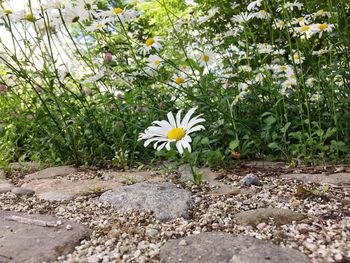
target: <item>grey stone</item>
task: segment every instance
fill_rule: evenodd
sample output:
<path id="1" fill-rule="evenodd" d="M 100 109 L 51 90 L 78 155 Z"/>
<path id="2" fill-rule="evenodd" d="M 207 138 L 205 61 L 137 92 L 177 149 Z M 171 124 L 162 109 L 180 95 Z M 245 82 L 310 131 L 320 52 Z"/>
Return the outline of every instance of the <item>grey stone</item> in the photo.
<path id="1" fill-rule="evenodd" d="M 132 185 L 120 187 L 112 191 L 108 191 L 101 195 L 100 200 L 102 202 L 107 202 L 112 204 L 116 209 L 127 210 L 134 209 L 140 211 L 152 211 L 156 219 L 163 220 L 169 220 L 180 217 L 188 218 L 188 211 L 192 206 L 191 193 L 186 190 L 177 188 L 175 184 L 165 182 L 161 183 L 157 182 L 143 182 Z"/>
<path id="2" fill-rule="evenodd" d="M 263 168 L 284 168 L 286 165 L 286 163 L 282 162 L 263 161 L 262 161 L 252 161 L 244 164 L 245 167 Z"/>
<path id="3" fill-rule="evenodd" d="M 33 190 L 40 199 L 51 201 L 65 201 L 74 199 L 76 196 L 86 194 L 97 192 L 103 192 L 109 190 L 113 188 L 122 185 L 118 182 L 97 180 L 79 180 L 73 181 L 65 179 L 43 179 L 39 180 L 34 180 L 29 182 L 22 185 L 22 187 Z"/>
<path id="4" fill-rule="evenodd" d="M 76 168 L 72 166 L 60 166 L 58 167 L 52 167 L 30 174 L 26 175 L 24 179 L 26 181 L 32 180 L 35 179 L 43 179 L 54 178 L 60 176 L 64 176 L 68 175 L 77 171 L 77 168 Z"/>
<path id="5" fill-rule="evenodd" d="M 2 180 L 6 179 L 6 174 L 4 170 L 2 169 L 0 169 L 0 180 Z"/>
<path id="6" fill-rule="evenodd" d="M 12 189 L 11 192 L 17 195 L 33 195 L 35 192 L 33 190 L 25 188 L 20 187 L 16 187 Z"/>
<path id="7" fill-rule="evenodd" d="M 250 173 L 252 174 L 248 174 L 241 179 L 240 182 L 241 185 L 244 186 L 256 185 L 258 186 L 260 185 L 260 181 L 257 175 Z"/>
<path id="8" fill-rule="evenodd" d="M 124 184 L 132 184 L 145 181 L 164 181 L 164 179 L 153 172 L 151 171 L 134 171 L 120 172 L 108 170 L 103 173 L 103 176 L 105 180 L 110 180 Z"/>
<path id="9" fill-rule="evenodd" d="M 14 163 L 10 163 L 9 166 L 10 170 L 21 171 L 31 172 L 40 169 L 40 164 L 39 164 L 35 162 L 12 162 Z"/>
<path id="10" fill-rule="evenodd" d="M 275 223 L 278 225 L 288 224 L 294 221 L 299 221 L 308 217 L 303 214 L 286 209 L 278 208 L 260 208 L 257 209 L 246 211 L 241 212 L 235 215 L 236 222 L 241 225 L 248 225 L 255 226 L 262 222 L 268 222 L 270 218 L 273 218 Z"/>
<path id="11" fill-rule="evenodd" d="M 204 233 L 166 242 L 160 250 L 160 261 L 164 263 L 182 262 L 191 263 L 277 263 L 296 263 L 306 263 L 310 262 L 307 256 L 296 250 L 280 247 L 270 243 L 269 242 L 246 236 L 235 236 L 229 233 L 211 232 Z M 186 245 L 182 245 L 184 242 Z"/>
<path id="12" fill-rule="evenodd" d="M 285 174 L 281 175 L 281 178 L 286 179 L 299 180 L 299 181 L 315 183 L 322 184 L 330 184 L 339 185 L 350 184 L 350 173 L 336 173 L 327 175 L 323 174 L 312 174 L 302 173 L 300 174 Z"/>
<path id="13" fill-rule="evenodd" d="M 24 262 L 28 263 L 47 262 L 52 262 L 56 261 L 57 257 L 67 254 L 73 251 L 75 246 L 79 245 L 80 241 L 89 237 L 90 231 L 84 226 L 67 220 L 36 214 L 31 214 L 31 215 L 0 210 L 0 263 L 20 263 Z M 53 224 L 54 225 L 58 220 L 62 220 L 62 225 L 54 226 L 44 226 L 37 224 L 37 222 Z M 27 220 L 21 222 L 21 220 L 13 221 L 8 219 L 14 216 L 26 219 Z M 66 229 L 67 224 L 71 225 L 72 229 L 68 231 Z M 26 222 L 28 219 L 35 220 L 34 223 Z"/>
<path id="14" fill-rule="evenodd" d="M 193 176 L 191 172 L 190 166 L 187 164 L 183 164 L 178 167 L 178 173 L 179 171 L 181 178 L 180 176 L 181 181 L 186 182 L 193 181 Z"/>
<path id="15" fill-rule="evenodd" d="M 11 183 L 6 180 L 0 180 L 0 194 L 6 193 L 11 191 L 15 186 Z"/>

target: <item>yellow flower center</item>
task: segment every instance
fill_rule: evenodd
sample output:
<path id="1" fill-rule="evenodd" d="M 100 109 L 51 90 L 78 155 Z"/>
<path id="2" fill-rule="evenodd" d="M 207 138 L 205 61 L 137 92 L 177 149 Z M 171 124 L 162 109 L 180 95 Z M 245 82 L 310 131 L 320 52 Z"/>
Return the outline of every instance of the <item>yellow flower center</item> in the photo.
<path id="1" fill-rule="evenodd" d="M 184 78 L 180 77 L 178 77 L 177 79 L 176 77 L 175 83 L 179 85 L 180 84 L 184 82 Z"/>
<path id="2" fill-rule="evenodd" d="M 263 14 L 267 12 L 264 10 L 259 10 L 259 13 Z"/>
<path id="3" fill-rule="evenodd" d="M 182 139 L 186 134 L 185 130 L 182 128 L 174 128 L 168 132 L 167 137 L 170 140 L 174 140 L 178 141 Z"/>
<path id="4" fill-rule="evenodd" d="M 320 24 L 319 27 L 320 30 L 324 30 L 328 28 L 328 24 L 322 23 L 324 24 Z"/>
<path id="5" fill-rule="evenodd" d="M 25 15 L 25 19 L 31 22 L 33 22 L 35 19 L 33 14 L 32 13 L 28 13 Z"/>
<path id="6" fill-rule="evenodd" d="M 145 43 L 147 47 L 148 47 L 154 44 L 155 42 L 154 38 L 148 38 Z"/>
<path id="7" fill-rule="evenodd" d="M 203 57 L 203 61 L 206 62 L 210 61 L 209 60 L 209 56 L 205 54 Z"/>
<path id="8" fill-rule="evenodd" d="M 297 18 L 297 21 L 300 22 L 304 20 L 304 17 L 301 17 Z"/>
<path id="9" fill-rule="evenodd" d="M 292 73 L 289 77 L 289 78 L 294 79 L 297 77 L 293 74 Z"/>
<path id="10" fill-rule="evenodd" d="M 100 29 L 104 27 L 105 26 L 101 23 L 98 23 L 95 27 L 96 29 Z"/>
<path id="11" fill-rule="evenodd" d="M 283 26 L 284 24 L 284 22 L 282 21 L 280 21 L 278 22 L 277 23 L 278 26 Z"/>
<path id="12" fill-rule="evenodd" d="M 158 65 L 162 62 L 159 60 L 155 60 L 154 63 L 156 65 Z"/>
<path id="13" fill-rule="evenodd" d="M 287 69 L 287 67 L 285 66 L 281 66 L 280 69 L 282 71 L 286 71 Z"/>
<path id="14" fill-rule="evenodd" d="M 310 29 L 310 27 L 308 26 L 304 26 L 300 28 L 301 32 L 304 32 Z"/>
<path id="15" fill-rule="evenodd" d="M 13 11 L 9 9 L 5 9 L 4 11 L 3 9 L 3 13 L 8 14 L 12 14 L 13 12 Z"/>
<path id="16" fill-rule="evenodd" d="M 113 10 L 115 15 L 116 14 L 117 15 L 122 13 L 123 11 L 123 9 L 118 7 L 119 8 L 114 8 Z"/>

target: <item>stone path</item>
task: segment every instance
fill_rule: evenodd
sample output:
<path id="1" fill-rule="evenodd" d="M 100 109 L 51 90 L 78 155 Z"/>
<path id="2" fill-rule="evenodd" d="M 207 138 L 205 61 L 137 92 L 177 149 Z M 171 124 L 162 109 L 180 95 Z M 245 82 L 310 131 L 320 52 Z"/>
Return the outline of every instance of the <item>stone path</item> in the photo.
<path id="1" fill-rule="evenodd" d="M 293 192 L 297 185 L 293 180 L 301 181 L 308 188 L 307 182 L 337 184 L 343 187 L 350 184 L 350 173 L 345 172 L 327 175 L 319 174 L 314 175 L 290 173 L 273 178 L 256 171 L 260 169 L 276 170 L 278 176 L 282 166 L 279 164 L 258 162 L 245 165 L 244 172 L 236 176 L 234 171 L 230 173 L 215 172 L 208 168 L 200 169 L 204 174 L 202 188 L 192 184 L 188 166 L 184 165 L 179 168 L 178 173 L 164 174 L 164 172 L 135 171 L 121 172 L 108 170 L 104 171 L 82 171 L 71 166 L 52 167 L 37 172 L 12 165 L 19 171 L 32 171 L 23 178 L 7 178 L 3 172 L 0 181 L 0 262 L 37 262 L 41 261 L 76 262 L 82 260 L 86 262 L 210 262 L 252 262 L 321 262 L 321 258 L 326 258 L 330 262 L 350 258 L 350 246 L 346 240 L 350 240 L 350 230 L 347 223 L 350 219 L 350 198 L 346 188 L 342 194 L 336 188 L 333 201 L 329 204 L 320 199 L 315 201 L 309 196 L 305 200 L 299 199 Z M 3 209 L 36 213 L 31 215 L 7 211 Z M 56 215 L 56 217 L 38 214 L 37 212 Z M 286 245 L 295 249 L 283 248 Z"/>
<path id="2" fill-rule="evenodd" d="M 307 263 L 311 261 L 304 255 L 298 251 L 293 249 L 282 248 L 265 241 L 250 237 L 244 236 L 236 236 L 226 233 L 221 233 L 212 232 L 208 233 L 204 233 L 180 239 L 168 241 L 160 250 L 160 261 L 166 263 L 180 262 L 193 263 L 278 263 Z"/>
<path id="3" fill-rule="evenodd" d="M 35 214 L 31 215 L 0 210 L 0 263 L 21 263 L 26 262 L 30 263 L 47 262 L 51 262 L 56 260 L 58 256 L 70 253 L 74 250 L 75 246 L 79 244 L 81 240 L 88 238 L 90 233 L 87 227 L 77 223 L 70 221 L 53 217 Z"/>

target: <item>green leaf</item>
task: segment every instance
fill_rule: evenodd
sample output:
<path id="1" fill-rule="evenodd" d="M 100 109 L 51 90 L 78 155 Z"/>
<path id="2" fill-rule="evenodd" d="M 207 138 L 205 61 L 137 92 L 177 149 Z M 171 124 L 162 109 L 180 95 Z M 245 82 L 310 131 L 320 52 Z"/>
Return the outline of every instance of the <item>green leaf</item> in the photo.
<path id="1" fill-rule="evenodd" d="M 234 139 L 236 140 L 232 140 L 229 144 L 229 149 L 232 150 L 233 150 L 239 146 L 240 142 L 238 139 Z"/>

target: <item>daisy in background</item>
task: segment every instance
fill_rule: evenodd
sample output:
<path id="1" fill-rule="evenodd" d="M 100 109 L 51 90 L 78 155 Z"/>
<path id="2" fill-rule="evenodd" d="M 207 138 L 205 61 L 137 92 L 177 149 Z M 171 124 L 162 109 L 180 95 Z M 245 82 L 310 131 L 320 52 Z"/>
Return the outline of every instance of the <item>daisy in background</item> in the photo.
<path id="1" fill-rule="evenodd" d="M 154 125 L 147 128 L 144 132 L 139 134 L 139 140 L 145 140 L 144 145 L 146 148 L 150 143 L 154 143 L 153 147 L 158 151 L 162 150 L 164 147 L 168 150 L 172 149 L 171 148 L 171 143 L 174 142 L 178 151 L 182 155 L 186 149 L 191 153 L 191 148 L 190 144 L 192 141 L 191 137 L 189 136 L 191 133 L 205 129 L 203 125 L 197 125 L 200 123 L 205 122 L 205 119 L 201 118 L 201 115 L 191 118 L 197 108 L 191 108 L 186 114 L 181 121 L 181 116 L 182 110 L 178 111 L 175 118 L 172 112 L 169 112 L 167 115 L 168 120 L 156 121 L 153 122 Z"/>
<path id="2" fill-rule="evenodd" d="M 131 9 L 130 10 L 124 9 L 120 7 L 116 7 L 111 9 L 110 10 L 101 12 L 99 15 L 104 17 L 112 22 L 119 21 L 123 24 L 125 24 L 125 22 L 128 22 L 137 17 L 137 12 Z"/>
<path id="3" fill-rule="evenodd" d="M 102 20 L 93 22 L 90 26 L 86 27 L 86 30 L 90 32 L 96 31 L 99 30 L 104 30 L 107 26 L 107 22 L 108 24 L 109 20 L 105 19 Z"/>
<path id="4" fill-rule="evenodd" d="M 257 0 L 255 1 L 254 1 L 248 4 L 247 9 L 249 11 L 255 10 L 259 8 L 262 4 L 263 0 Z"/>
<path id="5" fill-rule="evenodd" d="M 272 15 L 265 10 L 262 9 L 257 12 L 253 13 L 252 12 L 252 16 L 259 19 L 269 19 L 271 16 Z"/>
<path id="6" fill-rule="evenodd" d="M 210 50 L 204 50 L 203 52 L 199 52 L 196 54 L 196 58 L 199 63 L 201 67 L 212 66 L 216 65 L 218 61 L 217 58 L 217 54 Z"/>
<path id="7" fill-rule="evenodd" d="M 334 25 L 332 24 L 323 23 L 321 24 L 314 24 L 310 25 L 310 28 L 312 32 L 317 33 L 319 34 L 319 38 L 321 38 L 324 31 L 325 32 L 332 32 L 334 28 Z"/>
<path id="8" fill-rule="evenodd" d="M 160 57 L 156 55 L 150 55 L 148 59 L 148 61 L 147 66 L 155 70 L 159 69 L 161 67 L 164 60 Z"/>
<path id="9" fill-rule="evenodd" d="M 178 86 L 186 86 L 187 83 L 188 85 L 188 79 L 187 75 L 183 72 L 182 72 L 178 74 L 174 74 L 172 78 L 172 84 L 174 84 Z"/>
<path id="10" fill-rule="evenodd" d="M 304 62 L 305 58 L 306 57 L 303 57 L 300 53 L 296 52 L 292 55 L 294 56 L 290 56 L 289 54 L 289 58 L 292 62 L 293 60 L 295 64 L 302 64 Z"/>
<path id="11" fill-rule="evenodd" d="M 156 37 L 151 37 L 147 39 L 146 40 L 145 42 L 139 50 L 139 52 L 143 54 L 145 57 L 145 55 L 150 53 L 152 49 L 153 48 L 158 51 L 159 51 L 162 49 L 162 45 L 161 42 L 163 42 L 163 39 L 159 37 L 155 36 Z"/>

